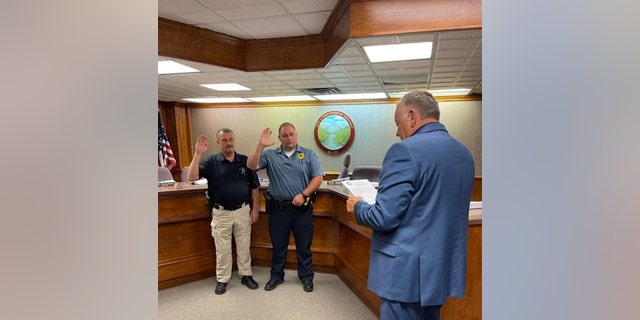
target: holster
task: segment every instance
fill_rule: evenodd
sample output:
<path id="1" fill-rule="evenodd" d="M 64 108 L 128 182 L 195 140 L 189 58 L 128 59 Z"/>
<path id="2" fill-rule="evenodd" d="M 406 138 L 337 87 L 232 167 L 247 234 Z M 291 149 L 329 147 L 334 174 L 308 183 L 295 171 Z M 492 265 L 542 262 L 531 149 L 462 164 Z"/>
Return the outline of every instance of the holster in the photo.
<path id="1" fill-rule="evenodd" d="M 265 212 L 268 213 L 270 212 L 273 204 L 273 198 L 268 191 L 269 190 L 267 190 L 263 192 L 263 195 L 265 199 Z"/>

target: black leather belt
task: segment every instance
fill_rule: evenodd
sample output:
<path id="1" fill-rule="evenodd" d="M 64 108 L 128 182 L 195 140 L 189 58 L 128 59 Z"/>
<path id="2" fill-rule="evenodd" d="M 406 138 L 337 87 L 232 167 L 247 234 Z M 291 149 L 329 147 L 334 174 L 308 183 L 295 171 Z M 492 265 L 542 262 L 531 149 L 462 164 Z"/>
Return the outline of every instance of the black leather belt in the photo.
<path id="1" fill-rule="evenodd" d="M 217 203 L 215 203 L 213 204 L 213 208 L 220 210 L 222 210 L 233 211 L 241 208 L 250 203 L 247 201 L 238 205 L 232 206 L 223 206 Z"/>

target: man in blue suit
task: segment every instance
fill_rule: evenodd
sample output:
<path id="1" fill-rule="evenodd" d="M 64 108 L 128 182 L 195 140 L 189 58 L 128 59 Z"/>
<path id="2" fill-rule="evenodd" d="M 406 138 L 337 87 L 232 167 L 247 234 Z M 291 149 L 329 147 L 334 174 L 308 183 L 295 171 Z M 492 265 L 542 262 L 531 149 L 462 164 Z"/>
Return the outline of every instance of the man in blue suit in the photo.
<path id="1" fill-rule="evenodd" d="M 354 212 L 357 222 L 373 230 L 371 242 L 368 288 L 381 297 L 381 319 L 439 319 L 440 309 L 448 297 L 463 297 L 466 284 L 468 217 L 469 207 L 474 177 L 474 161 L 468 149 L 461 143 L 449 135 L 444 125 L 439 122 L 440 113 L 438 103 L 432 95 L 425 91 L 414 91 L 406 94 L 397 104 L 394 117 L 400 142 L 393 144 L 385 155 L 375 203 L 369 204 L 360 197 L 350 196 L 347 201 L 347 212 Z"/>

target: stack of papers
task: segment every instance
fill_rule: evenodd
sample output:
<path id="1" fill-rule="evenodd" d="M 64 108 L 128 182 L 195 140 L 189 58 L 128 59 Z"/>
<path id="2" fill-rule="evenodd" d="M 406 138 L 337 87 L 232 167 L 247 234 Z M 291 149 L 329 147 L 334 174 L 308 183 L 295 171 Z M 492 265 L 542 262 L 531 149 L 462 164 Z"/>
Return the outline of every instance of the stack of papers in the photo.
<path id="1" fill-rule="evenodd" d="M 358 180 L 350 180 L 342 181 L 342 184 L 349 190 L 352 195 L 357 196 L 363 197 L 366 202 L 370 204 L 374 204 L 377 193 L 377 191 L 373 184 L 367 179 L 360 179 Z"/>
<path id="2" fill-rule="evenodd" d="M 158 181 L 158 185 L 159 187 L 162 186 L 172 186 L 176 183 L 175 182 L 172 178 L 171 180 L 168 180 Z"/>
<path id="3" fill-rule="evenodd" d="M 482 207 L 482 201 L 471 201 L 470 204 L 470 210 L 473 209 L 481 209 Z"/>
<path id="4" fill-rule="evenodd" d="M 207 179 L 205 178 L 201 178 L 201 179 L 193 181 L 191 181 L 191 184 L 194 185 L 204 185 L 208 183 Z"/>

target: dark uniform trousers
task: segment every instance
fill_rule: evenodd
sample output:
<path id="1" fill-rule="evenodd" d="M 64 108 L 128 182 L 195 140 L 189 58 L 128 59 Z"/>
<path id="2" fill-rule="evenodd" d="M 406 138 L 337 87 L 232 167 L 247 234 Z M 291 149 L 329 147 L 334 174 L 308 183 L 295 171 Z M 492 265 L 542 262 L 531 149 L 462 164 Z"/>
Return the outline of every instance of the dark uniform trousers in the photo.
<path id="1" fill-rule="evenodd" d="M 273 248 L 271 274 L 271 278 L 278 279 L 284 279 L 284 266 L 285 266 L 290 233 L 293 232 L 296 247 L 298 270 L 298 277 L 302 280 L 309 279 L 313 279 L 311 246 L 314 232 L 313 219 L 313 209 L 312 205 L 297 207 L 290 205 L 280 206 L 271 206 L 269 213 L 269 230 Z"/>

